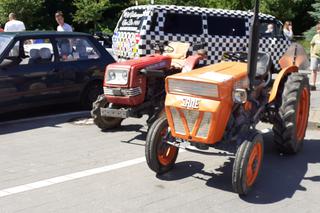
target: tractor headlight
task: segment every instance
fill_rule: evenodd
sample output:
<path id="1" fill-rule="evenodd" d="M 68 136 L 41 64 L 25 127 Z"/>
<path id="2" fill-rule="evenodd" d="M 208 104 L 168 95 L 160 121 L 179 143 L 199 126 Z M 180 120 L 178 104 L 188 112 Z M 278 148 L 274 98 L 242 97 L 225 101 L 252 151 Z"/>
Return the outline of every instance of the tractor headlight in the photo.
<path id="1" fill-rule="evenodd" d="M 235 89 L 233 93 L 233 101 L 236 103 L 243 104 L 247 102 L 247 91 L 244 89 Z"/>
<path id="2" fill-rule="evenodd" d="M 183 80 L 169 79 L 168 82 L 168 92 L 171 93 L 184 94 L 189 95 L 202 96 L 212 98 L 219 98 L 218 87 L 216 84 L 200 82 L 184 81 Z"/>
<path id="3" fill-rule="evenodd" d="M 129 82 L 128 81 L 129 70 L 123 69 L 111 69 L 107 71 L 106 79 L 105 80 L 107 84 L 125 85 Z"/>

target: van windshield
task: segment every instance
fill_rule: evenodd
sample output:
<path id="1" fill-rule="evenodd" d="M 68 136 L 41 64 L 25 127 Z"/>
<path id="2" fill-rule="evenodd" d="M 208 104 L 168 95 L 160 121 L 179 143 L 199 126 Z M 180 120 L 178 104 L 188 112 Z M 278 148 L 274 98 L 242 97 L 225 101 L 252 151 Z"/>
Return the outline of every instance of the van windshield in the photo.
<path id="1" fill-rule="evenodd" d="M 136 32 L 139 31 L 142 26 L 144 20 L 149 16 L 150 12 L 151 11 L 140 9 L 136 9 L 138 10 L 133 10 L 125 11 L 120 20 L 117 27 L 118 31 L 132 32 Z"/>
<path id="2" fill-rule="evenodd" d="M 12 39 L 11 37 L 0 36 L 0 55 L 1 55 L 8 45 Z"/>

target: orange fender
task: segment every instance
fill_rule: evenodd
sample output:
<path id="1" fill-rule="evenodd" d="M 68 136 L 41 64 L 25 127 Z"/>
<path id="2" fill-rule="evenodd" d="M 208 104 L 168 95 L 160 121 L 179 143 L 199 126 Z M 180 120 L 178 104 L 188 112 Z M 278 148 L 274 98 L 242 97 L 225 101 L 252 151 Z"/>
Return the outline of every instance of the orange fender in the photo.
<path id="1" fill-rule="evenodd" d="M 282 80 L 283 80 L 285 76 L 294 72 L 298 72 L 299 68 L 296 66 L 290 66 L 281 70 L 281 71 L 277 76 L 275 80 L 271 92 L 270 90 L 269 103 L 270 103 L 274 101 L 277 95 L 278 91 L 278 89 Z"/>

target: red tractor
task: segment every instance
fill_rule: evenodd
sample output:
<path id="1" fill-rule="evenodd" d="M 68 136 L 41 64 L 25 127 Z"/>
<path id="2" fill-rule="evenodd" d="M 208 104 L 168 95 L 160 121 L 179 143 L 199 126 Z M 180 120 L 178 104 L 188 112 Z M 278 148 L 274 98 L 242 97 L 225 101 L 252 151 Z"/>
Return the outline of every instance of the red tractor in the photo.
<path id="1" fill-rule="evenodd" d="M 186 57 L 190 44 L 188 43 L 172 42 L 168 44 L 162 43 L 157 43 L 152 45 L 156 52 L 156 54 L 122 62 L 115 63 L 108 66 L 105 73 L 105 79 L 103 88 L 104 94 L 99 96 L 93 104 L 93 108 L 91 112 L 94 122 L 100 129 L 105 130 L 120 126 L 122 121 L 129 117 L 141 118 L 144 114 L 149 116 L 147 121 L 148 125 L 153 123 L 163 111 L 164 107 L 165 93 L 165 85 L 164 81 L 167 76 L 178 73 L 191 71 L 198 65 L 200 61 L 206 57 L 206 53 L 203 49 L 203 44 L 195 44 L 193 49 L 198 49 L 197 54 Z"/>

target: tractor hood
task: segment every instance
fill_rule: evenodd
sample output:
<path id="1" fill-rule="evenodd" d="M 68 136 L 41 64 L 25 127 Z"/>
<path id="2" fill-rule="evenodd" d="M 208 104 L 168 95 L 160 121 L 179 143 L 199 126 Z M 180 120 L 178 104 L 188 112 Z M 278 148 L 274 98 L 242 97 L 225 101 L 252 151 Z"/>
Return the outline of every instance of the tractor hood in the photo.
<path id="1" fill-rule="evenodd" d="M 247 64 L 236 62 L 223 62 L 218 64 L 213 65 L 194 70 L 188 73 L 183 73 L 170 76 L 166 79 L 167 96 L 166 97 L 165 108 L 171 133 L 175 137 L 190 141 L 209 144 L 213 144 L 221 140 L 231 113 L 233 105 L 232 92 L 236 83 L 241 82 L 242 79 L 247 79 Z"/>
<path id="2" fill-rule="evenodd" d="M 247 75 L 247 64 L 245 63 L 233 62 L 223 62 L 216 64 L 197 69 L 187 73 L 182 73 L 167 77 L 169 78 L 167 79 L 177 79 L 189 81 L 198 81 L 202 82 L 218 84 L 222 84 L 226 82 L 231 80 L 235 80 L 243 78 Z"/>

